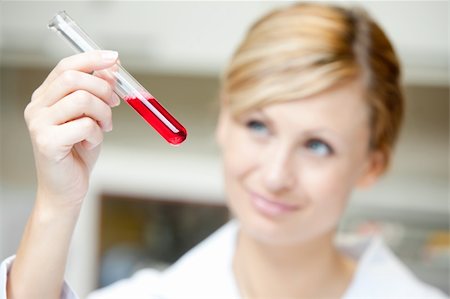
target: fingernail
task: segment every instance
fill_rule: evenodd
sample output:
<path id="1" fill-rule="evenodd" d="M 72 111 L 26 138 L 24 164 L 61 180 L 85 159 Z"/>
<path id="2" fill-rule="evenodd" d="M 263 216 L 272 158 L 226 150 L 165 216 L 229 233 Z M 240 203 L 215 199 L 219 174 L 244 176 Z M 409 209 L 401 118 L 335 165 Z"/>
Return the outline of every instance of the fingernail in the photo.
<path id="1" fill-rule="evenodd" d="M 120 99 L 114 92 L 112 96 L 112 100 L 113 104 L 112 107 L 115 107 L 120 105 Z"/>
<path id="2" fill-rule="evenodd" d="M 108 132 L 112 131 L 112 121 L 108 123 L 102 123 L 102 126 L 101 127 L 103 132 Z"/>
<path id="3" fill-rule="evenodd" d="M 117 60 L 118 56 L 118 52 L 114 51 L 104 50 L 106 51 L 102 51 L 101 54 L 102 59 L 106 62 L 112 62 Z"/>

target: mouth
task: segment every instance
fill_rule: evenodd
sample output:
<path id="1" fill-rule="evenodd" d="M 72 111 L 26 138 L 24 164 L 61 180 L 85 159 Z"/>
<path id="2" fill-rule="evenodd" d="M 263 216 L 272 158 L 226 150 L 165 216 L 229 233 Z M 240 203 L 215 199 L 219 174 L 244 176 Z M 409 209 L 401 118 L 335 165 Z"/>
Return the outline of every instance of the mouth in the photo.
<path id="1" fill-rule="evenodd" d="M 301 205 L 297 204 L 288 203 L 261 195 L 254 192 L 249 192 L 252 205 L 254 206 L 256 210 L 265 215 L 270 217 L 274 217 L 286 215 L 292 213 L 301 209 Z"/>

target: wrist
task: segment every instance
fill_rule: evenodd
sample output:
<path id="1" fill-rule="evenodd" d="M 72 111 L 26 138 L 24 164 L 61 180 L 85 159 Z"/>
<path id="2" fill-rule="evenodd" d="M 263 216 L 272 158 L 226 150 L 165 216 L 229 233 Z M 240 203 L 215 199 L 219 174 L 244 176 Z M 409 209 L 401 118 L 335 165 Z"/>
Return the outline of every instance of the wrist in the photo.
<path id="1" fill-rule="evenodd" d="M 51 194 L 42 191 L 38 189 L 33 215 L 41 221 L 53 221 L 59 219 L 59 218 L 68 220 L 72 218 L 73 219 L 77 219 L 79 215 L 81 208 L 83 199 L 74 200 Z"/>
<path id="2" fill-rule="evenodd" d="M 48 206 L 58 210 L 68 210 L 68 211 L 80 209 L 82 205 L 84 199 L 86 195 L 85 193 L 81 194 L 71 195 L 70 192 L 54 192 L 54 190 L 49 190 L 44 186 L 38 185 L 36 196 L 36 202 L 41 203 L 46 206 Z"/>

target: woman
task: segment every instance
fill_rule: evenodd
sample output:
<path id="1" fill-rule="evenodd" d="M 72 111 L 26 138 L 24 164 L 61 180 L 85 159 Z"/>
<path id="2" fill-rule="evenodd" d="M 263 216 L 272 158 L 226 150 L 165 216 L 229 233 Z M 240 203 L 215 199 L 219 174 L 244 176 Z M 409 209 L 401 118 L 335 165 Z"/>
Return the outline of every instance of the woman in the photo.
<path id="1" fill-rule="evenodd" d="M 187 254 L 166 271 L 142 270 L 130 279 L 93 293 L 90 298 L 442 298 L 442 294 L 417 280 L 378 239 L 352 246 L 335 244 L 334 237 L 338 223 L 353 189 L 372 185 L 388 167 L 403 115 L 403 100 L 400 86 L 398 61 L 389 41 L 379 27 L 365 13 L 321 4 L 298 4 L 269 13 L 253 26 L 232 59 L 223 80 L 221 92 L 221 108 L 216 135 L 223 154 L 224 177 L 229 207 L 236 218 Z M 33 144 L 38 177 L 37 200 L 15 259 L 3 262 L 3 287 L 9 298 L 74 298 L 74 294 L 62 281 L 70 240 L 88 185 L 89 174 L 98 155 L 104 132 L 112 130 L 111 108 L 119 103 L 108 82 L 89 73 L 113 66 L 117 61 L 117 53 L 105 51 L 77 55 L 63 59 L 34 93 L 25 115 Z"/>

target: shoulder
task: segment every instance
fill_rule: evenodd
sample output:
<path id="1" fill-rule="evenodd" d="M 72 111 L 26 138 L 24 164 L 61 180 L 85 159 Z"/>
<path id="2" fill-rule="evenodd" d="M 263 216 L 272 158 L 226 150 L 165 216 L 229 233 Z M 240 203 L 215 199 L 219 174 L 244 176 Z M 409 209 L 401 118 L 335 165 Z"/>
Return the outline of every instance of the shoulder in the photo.
<path id="1" fill-rule="evenodd" d="M 374 238 L 364 242 L 367 244 L 359 244 L 353 247 L 347 247 L 351 253 L 358 261 L 358 265 L 352 282 L 346 294 L 345 299 L 358 298 L 398 298 L 421 299 L 448 298 L 443 292 L 421 281 L 415 276 L 411 270 L 406 267 L 384 243 L 381 238 Z M 360 253 L 358 257 L 358 249 L 353 250 L 359 246 Z"/>
<path id="2" fill-rule="evenodd" d="M 115 283 L 105 288 L 95 291 L 87 299 L 116 299 L 130 298 L 135 299 L 146 298 L 157 299 L 174 298 L 193 298 L 197 299 L 206 298 L 211 298 L 211 295 L 223 294 L 224 298 L 231 298 L 235 297 L 234 284 L 231 268 L 235 245 L 235 241 L 238 229 L 236 222 L 232 221 L 222 227 L 205 240 L 189 251 L 165 271 L 161 272 L 151 269 L 147 269 L 139 271 L 130 278 Z"/>

